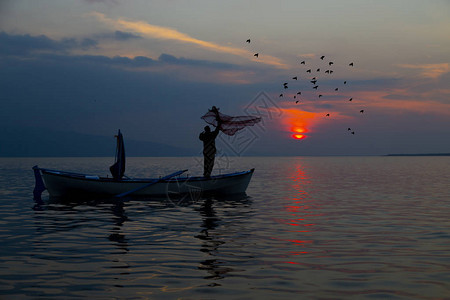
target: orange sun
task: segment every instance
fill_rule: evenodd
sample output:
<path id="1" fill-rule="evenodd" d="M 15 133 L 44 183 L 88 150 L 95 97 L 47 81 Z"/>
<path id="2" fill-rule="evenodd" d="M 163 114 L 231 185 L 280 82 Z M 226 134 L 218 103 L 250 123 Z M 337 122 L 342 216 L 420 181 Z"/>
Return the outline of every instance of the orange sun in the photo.
<path id="1" fill-rule="evenodd" d="M 306 129 L 302 127 L 297 127 L 295 126 L 291 128 L 291 131 L 295 133 L 291 136 L 295 139 L 303 139 L 307 137 L 307 136 L 302 133 L 308 132 L 307 131 Z"/>
<path id="2" fill-rule="evenodd" d="M 283 109 L 286 114 L 282 122 L 289 127 L 291 134 L 292 139 L 300 140 L 304 139 L 309 136 L 304 133 L 310 132 L 310 128 L 313 123 L 317 117 L 317 114 L 312 112 L 304 111 L 297 109 L 289 108 L 291 109 Z"/>
<path id="3" fill-rule="evenodd" d="M 293 134 L 292 137 L 296 139 L 302 139 L 306 138 L 306 136 L 301 134 Z"/>
<path id="4" fill-rule="evenodd" d="M 278 108 L 283 114 L 281 120 L 281 124 L 284 128 L 284 132 L 289 132 L 289 137 L 296 140 L 302 140 L 310 137 L 310 133 L 314 130 L 311 129 L 316 125 L 321 122 L 320 117 L 325 114 L 322 112 L 314 112 L 306 111 L 296 108 L 288 107 L 286 108 Z"/>

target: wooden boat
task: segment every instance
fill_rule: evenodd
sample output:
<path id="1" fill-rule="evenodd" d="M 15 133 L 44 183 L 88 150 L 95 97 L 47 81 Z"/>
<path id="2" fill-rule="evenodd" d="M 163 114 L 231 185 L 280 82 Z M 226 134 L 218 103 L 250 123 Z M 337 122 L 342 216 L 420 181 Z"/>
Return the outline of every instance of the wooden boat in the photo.
<path id="1" fill-rule="evenodd" d="M 220 195 L 225 195 L 245 193 L 251 179 L 254 169 L 247 171 L 218 175 L 208 177 L 168 176 L 171 178 L 159 178 L 137 179 L 125 179 L 117 180 L 113 178 L 100 177 L 98 176 L 47 169 L 34 166 L 35 176 L 41 176 L 45 187 L 48 191 L 50 196 L 57 197 L 67 197 L 83 195 L 113 196 L 120 197 L 129 195 L 138 196 L 165 196 L 174 197 L 185 194 Z M 180 174 L 186 170 L 175 172 Z"/>
<path id="2" fill-rule="evenodd" d="M 110 168 L 113 178 L 56 170 L 52 170 L 35 166 L 33 167 L 36 183 L 33 193 L 35 200 L 40 200 L 42 192 L 47 189 L 51 197 L 70 197 L 82 195 L 110 196 L 121 197 L 129 195 L 144 196 L 162 196 L 175 197 L 178 195 L 192 194 L 199 195 L 228 195 L 245 193 L 251 179 L 254 169 L 247 171 L 217 175 L 209 177 L 197 176 L 191 177 L 187 176 L 181 177 L 180 175 L 188 170 L 181 170 L 160 178 L 131 179 L 124 176 L 125 166 L 125 151 L 123 137 L 120 131 L 116 137 L 118 141 L 115 162 Z"/>

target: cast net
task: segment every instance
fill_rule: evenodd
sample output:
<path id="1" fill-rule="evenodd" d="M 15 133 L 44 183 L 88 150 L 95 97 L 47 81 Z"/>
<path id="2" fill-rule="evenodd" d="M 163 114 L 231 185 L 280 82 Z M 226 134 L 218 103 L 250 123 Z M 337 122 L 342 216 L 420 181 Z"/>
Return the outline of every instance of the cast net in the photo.
<path id="1" fill-rule="evenodd" d="M 248 116 L 237 116 L 233 117 L 220 113 L 216 107 L 211 108 L 206 114 L 201 117 L 204 120 L 209 124 L 217 127 L 220 119 L 219 129 L 224 133 L 231 136 L 235 134 L 238 131 L 248 126 L 252 126 L 261 121 L 261 117 L 252 116 L 246 115 Z"/>

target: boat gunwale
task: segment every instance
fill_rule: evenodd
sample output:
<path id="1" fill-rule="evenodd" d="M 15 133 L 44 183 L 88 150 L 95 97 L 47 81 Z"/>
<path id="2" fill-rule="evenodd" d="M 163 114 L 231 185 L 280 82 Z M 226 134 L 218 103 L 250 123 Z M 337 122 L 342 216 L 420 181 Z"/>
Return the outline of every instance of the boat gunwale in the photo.
<path id="1" fill-rule="evenodd" d="M 237 177 L 246 175 L 254 173 L 254 168 L 250 169 L 250 170 L 231 173 L 215 175 L 210 177 L 197 176 L 189 177 L 179 177 L 162 180 L 159 178 L 150 178 L 128 179 L 115 180 L 114 178 L 102 177 L 99 176 L 80 173 L 69 172 L 57 170 L 52 170 L 43 168 L 39 168 L 42 174 L 73 179 L 73 180 L 88 181 L 97 182 L 120 183 L 149 183 L 155 181 L 160 181 L 160 183 L 166 182 L 193 181 L 208 181 L 233 177 Z M 90 176 L 92 177 L 85 177 Z"/>

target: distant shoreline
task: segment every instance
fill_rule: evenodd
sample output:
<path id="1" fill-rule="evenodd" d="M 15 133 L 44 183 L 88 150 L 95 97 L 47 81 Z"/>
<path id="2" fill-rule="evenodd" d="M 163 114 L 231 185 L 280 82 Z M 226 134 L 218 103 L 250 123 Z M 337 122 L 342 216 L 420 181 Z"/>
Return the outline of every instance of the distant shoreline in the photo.
<path id="1" fill-rule="evenodd" d="M 425 153 L 421 154 L 388 154 L 384 156 L 450 156 L 450 153 Z"/>

